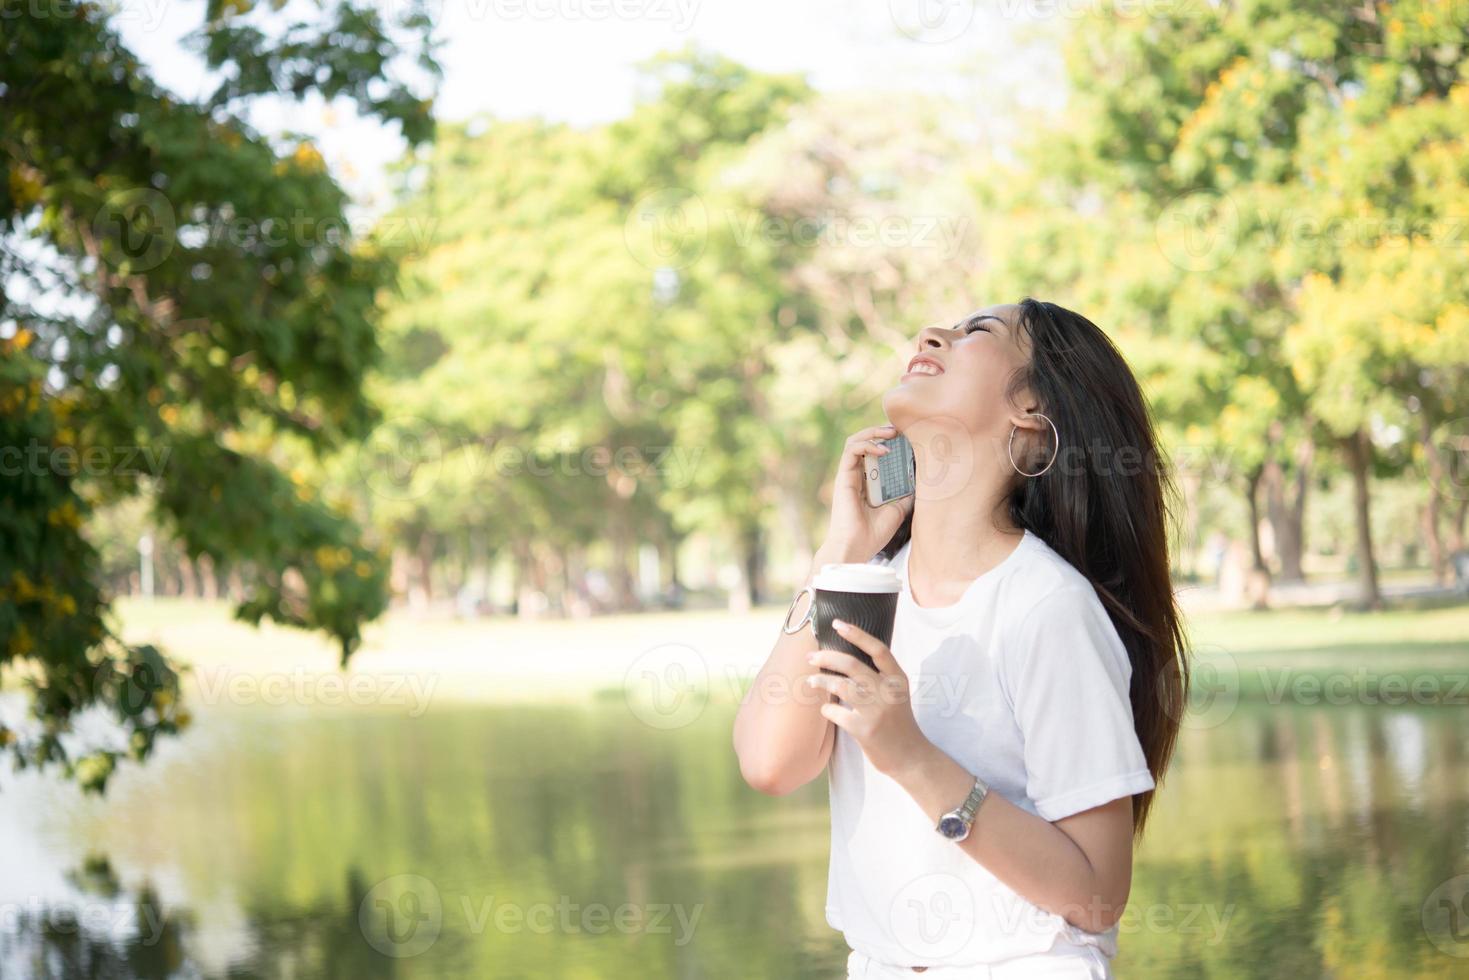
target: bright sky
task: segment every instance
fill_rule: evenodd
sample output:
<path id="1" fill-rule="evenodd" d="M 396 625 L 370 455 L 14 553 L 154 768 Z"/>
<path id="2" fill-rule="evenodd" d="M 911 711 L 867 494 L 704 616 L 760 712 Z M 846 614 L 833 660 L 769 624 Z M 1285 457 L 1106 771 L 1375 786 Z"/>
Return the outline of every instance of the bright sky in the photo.
<path id="1" fill-rule="evenodd" d="M 430 0 L 444 45 L 439 54 L 445 72 L 437 106 L 442 119 L 461 120 L 483 113 L 502 118 L 535 116 L 578 124 L 600 123 L 625 115 L 635 102 L 635 64 L 656 53 L 694 43 L 764 71 L 804 73 L 818 90 L 915 88 L 953 93 L 971 107 L 982 138 L 1004 139 L 1005 133 L 996 129 L 1001 110 L 1056 105 L 1062 94 L 1060 58 L 1048 42 L 1019 45 L 1028 25 L 1056 26 L 1068 9 L 1065 0 L 988 0 L 977 7 L 969 0 L 471 0 Z M 382 167 L 401 153 L 402 143 L 386 128 L 356 119 L 346 104 L 335 111 L 316 103 L 271 105 L 251 117 L 264 132 L 301 131 L 315 136 L 333 170 L 368 213 L 384 203 Z M 178 43 L 201 22 L 204 5 L 196 0 L 114 0 L 120 7 L 113 23 L 162 84 L 188 98 L 208 89 L 201 62 Z M 408 0 L 371 0 L 386 14 L 400 13 Z M 295 0 L 286 10 L 309 9 L 302 0 Z"/>

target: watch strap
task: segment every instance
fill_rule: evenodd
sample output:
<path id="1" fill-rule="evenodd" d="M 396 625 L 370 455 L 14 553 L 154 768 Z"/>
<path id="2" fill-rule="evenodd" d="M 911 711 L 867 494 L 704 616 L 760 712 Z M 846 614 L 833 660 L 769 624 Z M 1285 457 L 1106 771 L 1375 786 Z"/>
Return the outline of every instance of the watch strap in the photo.
<path id="1" fill-rule="evenodd" d="M 961 817 L 965 820 L 966 824 L 971 823 L 979 807 L 988 793 L 989 788 L 987 783 L 981 778 L 976 775 L 974 785 L 960 809 Z"/>

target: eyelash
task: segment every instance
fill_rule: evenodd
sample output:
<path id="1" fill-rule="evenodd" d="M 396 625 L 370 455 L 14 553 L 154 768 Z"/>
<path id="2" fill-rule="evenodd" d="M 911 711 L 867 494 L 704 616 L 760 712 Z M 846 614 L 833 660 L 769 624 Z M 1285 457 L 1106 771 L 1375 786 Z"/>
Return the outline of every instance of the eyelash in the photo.
<path id="1" fill-rule="evenodd" d="M 965 331 L 966 336 L 978 330 L 990 331 L 988 327 L 978 324 L 973 324 L 966 326 Z"/>

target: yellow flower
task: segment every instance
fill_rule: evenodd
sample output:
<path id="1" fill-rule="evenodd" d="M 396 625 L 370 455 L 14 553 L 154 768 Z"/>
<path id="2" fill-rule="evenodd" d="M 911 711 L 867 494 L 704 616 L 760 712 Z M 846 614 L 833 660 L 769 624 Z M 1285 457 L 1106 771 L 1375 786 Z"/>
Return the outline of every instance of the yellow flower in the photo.
<path id="1" fill-rule="evenodd" d="M 296 167 L 302 170 L 313 173 L 320 172 L 324 169 L 324 160 L 319 151 L 310 142 L 302 142 L 297 147 L 291 158 Z"/>
<path id="2" fill-rule="evenodd" d="M 73 500 L 68 499 L 50 511 L 47 516 L 48 525 L 76 529 L 80 524 L 80 517 Z"/>
<path id="3" fill-rule="evenodd" d="M 22 602 L 30 600 L 37 594 L 34 586 L 24 572 L 17 571 L 13 573 L 12 580 L 14 587 L 16 602 Z"/>

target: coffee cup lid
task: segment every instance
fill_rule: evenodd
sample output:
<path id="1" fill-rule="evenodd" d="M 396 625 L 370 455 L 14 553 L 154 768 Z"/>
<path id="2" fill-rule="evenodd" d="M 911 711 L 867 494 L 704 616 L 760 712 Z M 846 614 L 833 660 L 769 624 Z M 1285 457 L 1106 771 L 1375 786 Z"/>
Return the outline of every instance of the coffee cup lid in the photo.
<path id="1" fill-rule="evenodd" d="M 824 565 L 813 581 L 814 587 L 827 591 L 838 591 L 875 593 L 898 592 L 901 586 L 896 572 L 892 567 L 885 565 L 850 563 L 832 563 Z"/>

